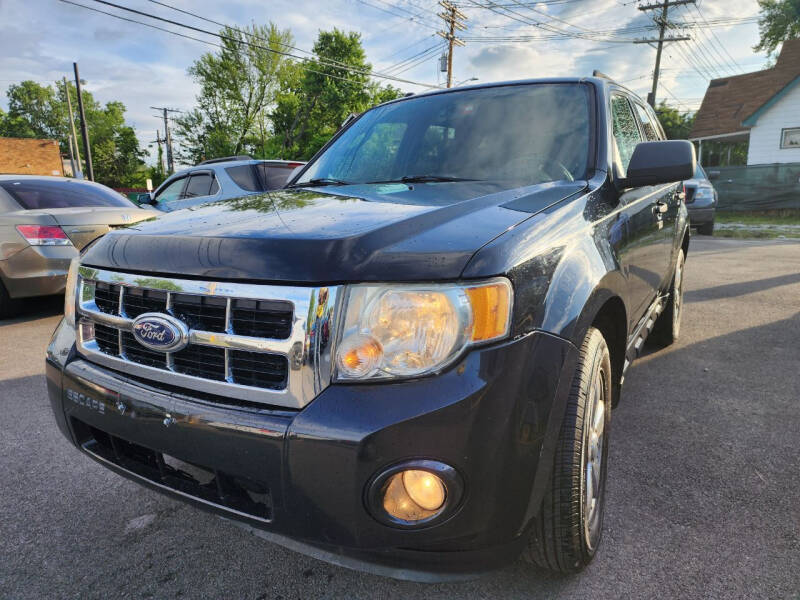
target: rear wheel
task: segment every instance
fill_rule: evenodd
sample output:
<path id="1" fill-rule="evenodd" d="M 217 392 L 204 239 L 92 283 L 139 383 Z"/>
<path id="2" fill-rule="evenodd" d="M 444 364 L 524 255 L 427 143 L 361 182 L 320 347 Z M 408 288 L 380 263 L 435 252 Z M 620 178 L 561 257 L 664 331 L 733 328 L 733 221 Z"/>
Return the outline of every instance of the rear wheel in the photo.
<path id="1" fill-rule="evenodd" d="M 666 347 L 676 342 L 679 336 L 683 305 L 683 277 L 685 262 L 685 256 L 682 248 L 679 253 L 669 297 L 665 309 L 658 318 L 648 340 L 659 346 Z"/>
<path id="2" fill-rule="evenodd" d="M 586 566 L 594 557 L 601 539 L 603 519 L 607 465 L 608 436 L 610 423 L 612 373 L 609 350 L 599 329 L 590 328 L 582 345 L 555 453 L 552 475 L 538 514 L 533 523 L 530 539 L 525 554 L 528 560 L 544 568 L 563 573 L 577 572 Z"/>
<path id="3" fill-rule="evenodd" d="M 0 281 L 0 319 L 10 318 L 15 315 L 18 309 L 18 304 L 15 300 L 11 299 L 2 281 Z"/>
<path id="4" fill-rule="evenodd" d="M 714 227 L 714 221 L 712 220 L 711 222 L 698 226 L 698 233 L 705 235 L 713 235 Z"/>

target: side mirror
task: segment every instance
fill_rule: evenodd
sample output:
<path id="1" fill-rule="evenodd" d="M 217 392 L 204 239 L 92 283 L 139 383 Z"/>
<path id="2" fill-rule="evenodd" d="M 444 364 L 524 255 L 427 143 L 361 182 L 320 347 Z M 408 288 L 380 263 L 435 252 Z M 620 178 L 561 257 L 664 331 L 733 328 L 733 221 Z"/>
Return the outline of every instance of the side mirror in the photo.
<path id="1" fill-rule="evenodd" d="M 621 187 L 636 187 L 654 185 L 681 181 L 693 178 L 696 167 L 696 158 L 694 146 L 688 141 L 684 140 L 641 142 L 635 148 L 628 167 L 626 177 L 619 182 Z"/>
<path id="2" fill-rule="evenodd" d="M 720 171 L 707 171 L 707 176 L 709 180 L 714 180 L 719 179 L 720 175 Z"/>
<path id="3" fill-rule="evenodd" d="M 153 203 L 153 199 L 150 192 L 140 193 L 137 196 L 137 203 L 141 205 L 142 204 L 146 204 L 148 205 Z"/>

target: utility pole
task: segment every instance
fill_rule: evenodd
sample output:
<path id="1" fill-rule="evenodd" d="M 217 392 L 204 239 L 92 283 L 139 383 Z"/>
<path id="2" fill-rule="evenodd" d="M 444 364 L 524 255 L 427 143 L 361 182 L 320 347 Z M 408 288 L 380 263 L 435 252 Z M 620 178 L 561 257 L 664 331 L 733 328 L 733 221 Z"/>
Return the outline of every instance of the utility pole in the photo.
<path id="1" fill-rule="evenodd" d="M 82 172 L 81 162 L 77 136 L 75 128 L 74 117 L 72 109 L 70 91 L 66 76 L 64 76 L 63 79 L 68 109 L 68 113 L 71 130 L 70 144 L 71 158 L 73 161 L 73 177 L 78 177 L 78 172 Z M 74 158 L 72 157 L 73 145 L 74 141 Z M 76 168 L 75 161 L 77 164 L 77 171 Z"/>
<path id="2" fill-rule="evenodd" d="M 653 76 L 652 90 L 648 95 L 647 101 L 654 108 L 656 104 L 656 98 L 662 51 L 664 43 L 690 40 L 690 36 L 679 36 L 665 37 L 665 31 L 670 24 L 668 21 L 668 11 L 670 7 L 690 4 L 694 4 L 697 0 L 664 0 L 664 2 L 653 4 L 641 5 L 636 8 L 641 11 L 647 11 L 661 9 L 661 16 L 653 19 L 659 27 L 659 37 L 656 39 L 648 39 L 638 40 L 633 43 L 657 43 L 657 49 L 655 66 Z"/>
<path id="3" fill-rule="evenodd" d="M 166 154 L 168 170 L 168 175 L 174 173 L 174 163 L 171 134 L 169 127 L 169 112 L 181 112 L 181 111 L 164 107 L 157 107 L 151 106 L 152 109 L 162 111 L 162 117 L 164 122 L 165 134 L 164 140 L 166 147 Z"/>
<path id="4" fill-rule="evenodd" d="M 445 21 L 446 31 L 438 31 L 437 34 L 448 41 L 447 68 L 447 86 L 449 89 L 452 85 L 453 73 L 452 65 L 453 61 L 453 50 L 455 45 L 463 47 L 465 45 L 463 41 L 456 37 L 456 30 L 465 31 L 467 26 L 463 22 L 468 19 L 462 12 L 458 10 L 457 6 L 448 0 L 440 0 L 438 4 L 445 10 L 437 15 Z"/>
<path id="5" fill-rule="evenodd" d="M 78 106 L 82 136 L 84 147 L 84 153 L 89 180 L 94 182 L 94 176 L 90 146 L 82 98 L 81 87 L 77 61 L 73 63 L 76 85 Z"/>
<path id="6" fill-rule="evenodd" d="M 159 169 L 164 173 L 166 173 L 166 168 L 163 160 L 162 143 L 166 143 L 166 140 L 160 136 L 160 132 L 158 129 L 156 132 L 156 140 L 149 142 L 152 143 L 156 143 L 158 147 L 158 155 Z"/>

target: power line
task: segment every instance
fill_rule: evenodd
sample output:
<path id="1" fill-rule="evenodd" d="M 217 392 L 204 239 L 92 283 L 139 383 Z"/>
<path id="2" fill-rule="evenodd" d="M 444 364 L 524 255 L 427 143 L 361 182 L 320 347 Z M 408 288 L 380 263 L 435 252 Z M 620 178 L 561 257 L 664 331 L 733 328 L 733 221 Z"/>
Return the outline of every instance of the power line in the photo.
<path id="1" fill-rule="evenodd" d="M 106 0 L 93 0 L 94 2 L 108 6 L 187 29 L 226 41 L 245 45 L 283 56 L 290 59 L 305 61 L 305 57 L 298 56 L 288 52 L 237 39 L 228 35 L 214 32 L 191 25 L 162 17 L 113 3 Z M 429 88 L 433 89 L 439 86 L 398 78 L 349 66 L 341 66 L 320 61 L 323 66 L 327 66 L 345 71 Z M 111 13 L 94 9 L 71 0 L 59 0 L 62 2 L 78 6 L 124 20 L 152 27 L 170 33 L 205 43 L 217 45 L 210 42 L 151 25 Z M 301 64 L 300 67 L 307 71 L 345 81 L 355 82 L 349 79 L 318 71 Z"/>

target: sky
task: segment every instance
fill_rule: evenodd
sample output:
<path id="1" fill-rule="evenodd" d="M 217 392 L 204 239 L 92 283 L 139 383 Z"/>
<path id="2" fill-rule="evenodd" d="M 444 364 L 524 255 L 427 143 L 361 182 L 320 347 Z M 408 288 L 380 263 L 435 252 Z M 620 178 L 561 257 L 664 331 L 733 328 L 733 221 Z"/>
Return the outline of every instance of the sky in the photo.
<path id="1" fill-rule="evenodd" d="M 186 72 L 195 59 L 215 47 L 55 0 L 0 0 L 0 90 L 27 78 L 46 84 L 73 75 L 72 62 L 77 60 L 85 86 L 100 102 L 119 100 L 127 107 L 126 117 L 145 147 L 155 139 L 157 128 L 163 134 L 163 123 L 150 106 L 191 109 L 198 89 Z M 477 78 L 475 83 L 536 77 L 590 75 L 596 68 L 644 96 L 650 88 L 656 50 L 646 44 L 633 44 L 633 40 L 658 34 L 644 29 L 610 35 L 609 30 L 652 25 L 652 15 L 636 8 L 656 0 L 462 0 L 456 2 L 466 16 L 465 46 L 454 49 L 454 83 Z M 446 75 L 439 70 L 442 20 L 435 15 L 441 10 L 433 0 L 227 0 L 223 2 L 200 0 L 109 0 L 120 5 L 205 29 L 218 30 L 217 25 L 175 11 L 170 6 L 193 12 L 215 21 L 232 25 L 272 22 L 293 32 L 297 49 L 310 50 L 320 28 L 360 32 L 373 72 L 390 74 L 422 85 L 383 80 L 409 92 L 419 92 L 444 83 Z M 697 4 L 671 8 L 670 21 L 695 24 L 682 30 L 693 40 L 665 44 L 658 97 L 684 111 L 697 109 L 710 79 L 759 70 L 768 58 L 751 50 L 758 41 L 757 0 L 697 0 Z M 87 0 L 71 0 L 84 5 L 210 41 L 215 38 Z M 541 26 L 572 34 L 564 39 L 555 39 Z M 718 23 L 721 19 L 747 19 L 751 22 Z M 5 93 L 1 93 L 0 107 L 7 108 Z"/>

